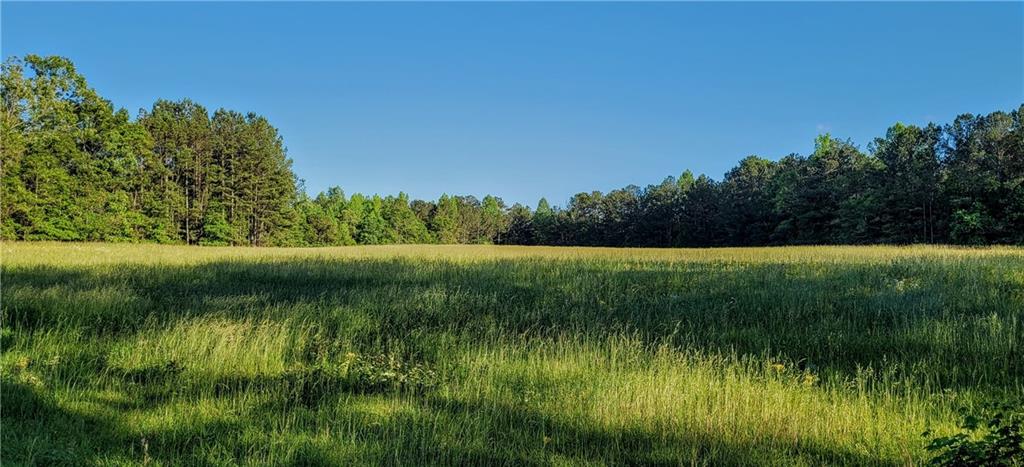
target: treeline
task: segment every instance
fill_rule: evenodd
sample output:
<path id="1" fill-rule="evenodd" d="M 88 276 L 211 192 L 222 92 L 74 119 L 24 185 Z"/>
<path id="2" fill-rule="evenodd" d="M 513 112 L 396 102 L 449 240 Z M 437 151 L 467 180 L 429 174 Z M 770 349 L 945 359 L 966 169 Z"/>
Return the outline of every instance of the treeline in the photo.
<path id="1" fill-rule="evenodd" d="M 214 245 L 267 245 L 306 246 L 403 243 L 483 243 L 632 246 L 695 246 L 866 243 L 1024 244 L 1024 105 L 1010 112 L 960 116 L 947 125 L 894 125 L 863 152 L 854 143 L 822 135 L 809 156 L 789 155 L 776 161 L 750 156 L 718 181 L 686 172 L 656 185 L 577 194 L 561 209 L 542 199 L 534 210 L 520 205 L 506 206 L 498 197 L 443 196 L 437 201 L 411 200 L 406 196 L 347 195 L 337 187 L 310 198 L 294 174 L 281 135 L 263 116 L 221 109 L 212 112 L 192 101 L 158 101 L 134 119 L 97 94 L 66 58 L 31 56 L 6 60 L 2 72 L 0 236 L 5 239 L 44 240 L 141 241 Z"/>
<path id="2" fill-rule="evenodd" d="M 811 156 L 787 155 L 777 162 L 754 156 L 745 158 L 719 182 L 702 175 L 696 178 L 690 171 L 643 189 L 631 186 L 604 194 L 597 192 L 575 194 L 565 210 L 553 209 L 542 203 L 535 212 L 515 211 L 507 237 L 511 242 L 571 245 L 648 246 L 722 246 L 739 245 L 913 243 L 1024 244 L 1024 105 L 1009 113 L 997 112 L 982 116 L 962 115 L 949 125 L 920 127 L 897 124 L 871 143 L 868 154 L 860 151 L 854 144 L 823 135 L 818 138 Z"/>

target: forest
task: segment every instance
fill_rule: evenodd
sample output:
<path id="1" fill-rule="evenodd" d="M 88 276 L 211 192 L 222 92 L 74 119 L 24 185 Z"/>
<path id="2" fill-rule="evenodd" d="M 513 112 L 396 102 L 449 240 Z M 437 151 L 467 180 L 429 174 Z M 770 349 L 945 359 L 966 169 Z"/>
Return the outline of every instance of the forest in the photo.
<path id="1" fill-rule="evenodd" d="M 757 156 L 745 157 L 719 180 L 687 171 L 651 185 L 575 194 L 563 208 L 541 198 L 535 208 L 516 204 L 508 206 L 497 196 L 442 195 L 438 201 L 411 199 L 406 195 L 347 194 L 337 186 L 311 197 L 294 171 L 282 135 L 264 116 L 225 109 L 210 111 L 197 102 L 160 100 L 134 117 L 97 93 L 66 57 L 29 55 L 5 61 L 2 71 L 2 202 L 0 206 L 0 237 L 6 240 L 144 242 L 210 245 L 295 246 L 414 243 L 678 247 L 831 244 L 1024 244 L 1024 107 L 982 115 L 962 114 L 949 123 L 919 126 L 896 123 L 862 149 L 853 142 L 825 134 L 818 136 L 811 155 L 790 154 L 775 160 Z"/>

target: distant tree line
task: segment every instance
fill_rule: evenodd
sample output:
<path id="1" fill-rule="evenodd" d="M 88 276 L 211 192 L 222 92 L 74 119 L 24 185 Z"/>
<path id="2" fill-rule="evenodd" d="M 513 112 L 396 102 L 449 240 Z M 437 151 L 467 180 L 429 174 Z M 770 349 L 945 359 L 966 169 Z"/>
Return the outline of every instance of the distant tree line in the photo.
<path id="1" fill-rule="evenodd" d="M 25 240 L 144 241 L 214 245 L 262 245 L 307 246 L 406 243 L 478 243 L 665 247 L 744 245 L 910 243 L 1024 244 L 1024 104 L 1015 110 L 984 115 L 964 114 L 948 125 L 894 125 L 862 151 L 850 141 L 821 135 L 809 157 L 792 154 L 775 161 L 753 156 L 745 158 L 720 181 L 687 171 L 654 185 L 575 194 L 563 209 L 541 199 L 535 210 L 518 204 L 507 206 L 498 197 L 443 196 L 437 201 L 410 200 L 407 196 L 347 195 L 336 186 L 311 198 L 293 172 L 280 133 L 262 116 L 221 109 L 211 113 L 196 102 L 159 100 L 135 119 L 94 92 L 67 58 L 30 55 L 5 61 L 2 71 L 0 238 Z"/>

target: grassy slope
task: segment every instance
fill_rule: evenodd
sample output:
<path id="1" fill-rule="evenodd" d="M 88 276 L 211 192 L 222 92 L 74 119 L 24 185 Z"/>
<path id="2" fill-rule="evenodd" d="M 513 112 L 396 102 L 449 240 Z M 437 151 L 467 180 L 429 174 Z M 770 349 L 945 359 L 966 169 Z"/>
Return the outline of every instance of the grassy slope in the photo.
<path id="1" fill-rule="evenodd" d="M 6 466 L 23 463 L 112 464 L 354 463 L 677 464 L 909 464 L 924 460 L 922 430 L 952 430 L 957 407 L 1024 395 L 1024 249 L 985 249 L 842 247 L 690 250 L 641 250 L 459 246 L 360 247 L 310 250 L 41 243 L 3 245 L 2 458 Z"/>

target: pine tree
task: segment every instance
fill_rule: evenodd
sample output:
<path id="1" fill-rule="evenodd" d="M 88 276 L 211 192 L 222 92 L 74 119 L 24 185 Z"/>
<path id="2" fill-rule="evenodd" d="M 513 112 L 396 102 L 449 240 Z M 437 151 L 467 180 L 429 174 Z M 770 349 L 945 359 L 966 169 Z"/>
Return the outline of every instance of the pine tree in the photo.
<path id="1" fill-rule="evenodd" d="M 360 244 L 389 244 L 397 242 L 397 233 L 388 223 L 384 217 L 384 202 L 382 198 L 376 195 L 366 203 L 366 208 L 358 227 L 358 235 L 357 239 Z"/>
<path id="2" fill-rule="evenodd" d="M 396 197 L 387 197 L 384 201 L 384 217 L 389 226 L 395 233 L 395 241 L 399 243 L 431 243 L 432 239 L 426 226 L 416 215 L 410 206 L 407 194 L 401 193 Z"/>
<path id="3" fill-rule="evenodd" d="M 460 237 L 459 230 L 459 205 L 455 198 L 443 194 L 437 203 L 437 207 L 431 220 L 431 229 L 438 243 L 445 244 L 457 243 Z"/>
<path id="4" fill-rule="evenodd" d="M 507 227 L 507 220 L 504 211 L 504 203 L 498 198 L 490 195 L 486 195 L 481 204 L 481 221 L 483 233 L 483 238 L 486 243 L 501 243 L 501 236 Z"/>
<path id="5" fill-rule="evenodd" d="M 168 183 L 173 185 L 167 189 L 177 192 L 170 209 L 173 220 L 186 243 L 198 243 L 203 231 L 202 222 L 211 194 L 210 180 L 213 157 L 213 134 L 209 116 L 205 108 L 186 99 L 178 102 L 158 100 L 149 111 L 140 113 L 139 121 L 148 131 L 153 139 L 153 150 L 170 172 Z"/>

